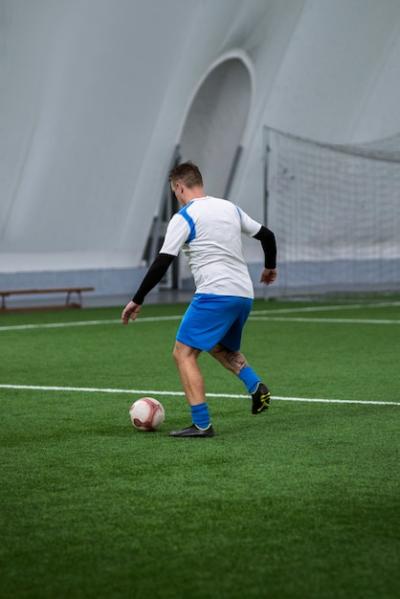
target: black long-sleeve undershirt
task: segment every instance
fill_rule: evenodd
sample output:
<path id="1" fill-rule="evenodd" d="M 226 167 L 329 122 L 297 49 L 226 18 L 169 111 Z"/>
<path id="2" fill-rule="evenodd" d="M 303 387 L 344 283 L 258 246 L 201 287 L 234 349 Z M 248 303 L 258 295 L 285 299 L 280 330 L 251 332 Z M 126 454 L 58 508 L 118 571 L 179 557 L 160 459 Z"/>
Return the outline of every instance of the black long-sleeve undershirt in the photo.
<path id="1" fill-rule="evenodd" d="M 132 299 L 135 304 L 143 304 L 144 298 L 162 279 L 176 256 L 170 254 L 160 253 L 154 260 L 144 278 L 139 288 Z M 260 241 L 264 252 L 265 260 L 265 267 L 271 269 L 276 269 L 276 257 L 277 253 L 276 242 L 274 233 L 264 226 L 261 226 L 259 232 L 252 237 Z"/>
<path id="2" fill-rule="evenodd" d="M 263 225 L 262 225 L 258 233 L 252 237 L 260 241 L 264 252 L 265 268 L 272 269 L 276 269 L 276 263 L 277 249 L 275 236 L 273 232 Z"/>
<path id="3" fill-rule="evenodd" d="M 151 265 L 139 288 L 132 299 L 133 302 L 137 304 L 142 304 L 146 295 L 159 283 L 167 271 L 176 256 L 168 254 L 160 253 L 155 259 Z"/>

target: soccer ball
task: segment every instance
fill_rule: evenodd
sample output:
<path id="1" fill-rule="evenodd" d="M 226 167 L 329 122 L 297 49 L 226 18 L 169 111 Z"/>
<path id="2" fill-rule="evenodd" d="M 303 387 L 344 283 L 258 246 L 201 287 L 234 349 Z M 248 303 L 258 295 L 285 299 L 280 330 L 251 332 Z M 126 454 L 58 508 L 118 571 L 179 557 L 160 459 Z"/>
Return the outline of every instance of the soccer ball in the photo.
<path id="1" fill-rule="evenodd" d="M 161 426 L 165 418 L 165 411 L 161 403 L 155 399 L 150 397 L 144 397 L 139 399 L 133 403 L 129 411 L 132 424 L 136 429 L 144 431 L 154 431 Z"/>

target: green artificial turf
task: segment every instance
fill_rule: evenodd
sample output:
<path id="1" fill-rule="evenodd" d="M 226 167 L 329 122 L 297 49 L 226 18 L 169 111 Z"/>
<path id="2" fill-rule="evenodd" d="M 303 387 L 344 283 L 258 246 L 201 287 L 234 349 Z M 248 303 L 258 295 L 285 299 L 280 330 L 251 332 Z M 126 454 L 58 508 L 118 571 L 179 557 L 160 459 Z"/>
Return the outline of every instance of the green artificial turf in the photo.
<path id="1" fill-rule="evenodd" d="M 248 321 L 242 351 L 278 397 L 286 397 L 399 402 L 399 406 L 275 401 L 268 414 L 251 415 L 248 399 L 210 397 L 209 402 L 217 437 L 210 439 L 171 439 L 167 431 L 189 424 L 189 412 L 181 396 L 158 396 L 166 410 L 166 421 L 158 433 L 140 433 L 132 428 L 127 411 L 138 394 L 44 390 L 0 389 L 1 431 L 1 462 L 0 597 L 149 597 L 172 598 L 245 597 L 366 598 L 399 597 L 399 436 L 400 428 L 399 325 L 308 322 L 315 318 L 400 319 L 400 306 L 365 307 L 339 311 L 280 313 L 287 321 Z M 0 331 L 0 384 L 179 391 L 181 386 L 171 356 L 177 320 L 132 323 L 129 327 L 113 324 L 78 327 Z M 120 309 L 93 310 L 1 315 L 0 326 L 119 318 Z M 207 356 L 200 358 L 209 393 L 244 394 L 242 383 Z M 177 315 L 184 311 L 184 305 L 144 307 L 141 317 Z M 256 302 L 255 309 L 273 312 L 306 304 Z M 295 316 L 307 317 L 307 322 L 290 321 Z"/>

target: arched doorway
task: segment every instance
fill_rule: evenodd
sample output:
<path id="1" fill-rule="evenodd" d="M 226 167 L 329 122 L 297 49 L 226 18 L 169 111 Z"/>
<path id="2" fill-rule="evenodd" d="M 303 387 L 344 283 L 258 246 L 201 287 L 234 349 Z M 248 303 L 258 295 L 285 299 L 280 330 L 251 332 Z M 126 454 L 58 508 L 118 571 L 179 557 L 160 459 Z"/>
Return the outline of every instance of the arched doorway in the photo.
<path id="1" fill-rule="evenodd" d="M 170 168 L 180 162 L 191 160 L 199 166 L 204 177 L 206 193 L 219 197 L 230 198 L 229 190 L 231 186 L 240 154 L 241 144 L 250 109 L 253 87 L 251 63 L 245 54 L 239 50 L 230 52 L 213 64 L 199 84 L 189 104 L 172 158 Z M 152 261 L 162 244 L 167 223 L 179 206 L 170 191 L 168 179 L 166 179 L 162 194 L 159 214 L 155 217 L 143 257 L 148 263 Z M 167 289 L 193 289 L 193 281 L 185 259 L 180 257 L 173 265 L 160 286 Z"/>
<path id="2" fill-rule="evenodd" d="M 229 199 L 229 192 L 240 152 L 242 139 L 250 109 L 252 84 L 249 68 L 242 58 L 234 56 L 222 60 L 211 69 L 199 86 L 190 105 L 179 140 L 181 161 L 191 160 L 198 165 L 204 177 L 206 194 Z M 193 289 L 192 277 L 185 259 L 181 257 L 179 263 L 178 285 L 180 289 Z"/>
<path id="3" fill-rule="evenodd" d="M 200 85 L 189 107 L 180 138 L 181 160 L 191 160 L 197 164 L 202 172 L 205 180 L 207 193 L 219 197 L 225 196 L 235 160 L 238 153 L 250 108 L 252 86 L 249 68 L 240 57 L 231 57 L 224 60 L 212 68 Z"/>

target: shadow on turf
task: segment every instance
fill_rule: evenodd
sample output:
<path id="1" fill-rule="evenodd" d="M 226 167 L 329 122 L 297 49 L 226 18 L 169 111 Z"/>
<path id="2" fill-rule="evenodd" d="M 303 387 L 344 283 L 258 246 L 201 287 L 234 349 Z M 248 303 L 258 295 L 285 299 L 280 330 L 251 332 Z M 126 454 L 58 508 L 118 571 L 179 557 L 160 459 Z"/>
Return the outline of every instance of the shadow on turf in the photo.
<path id="1" fill-rule="evenodd" d="M 216 431 L 216 437 L 226 436 L 231 438 L 246 435 L 250 435 L 261 427 L 267 432 L 273 420 L 274 427 L 278 424 L 281 419 L 278 414 L 270 412 L 256 416 L 249 413 L 245 412 L 240 419 L 235 418 L 234 420 L 227 418 L 222 414 L 213 418 L 213 424 Z M 89 428 L 86 432 L 103 437 L 111 437 L 126 438 L 130 437 L 144 439 L 151 439 L 164 437 L 168 437 L 171 430 L 176 430 L 190 425 L 187 419 L 178 420 L 171 423 L 164 423 L 160 429 L 156 431 L 142 431 L 134 429 L 129 423 L 125 425 L 107 425 L 101 424 Z"/>

